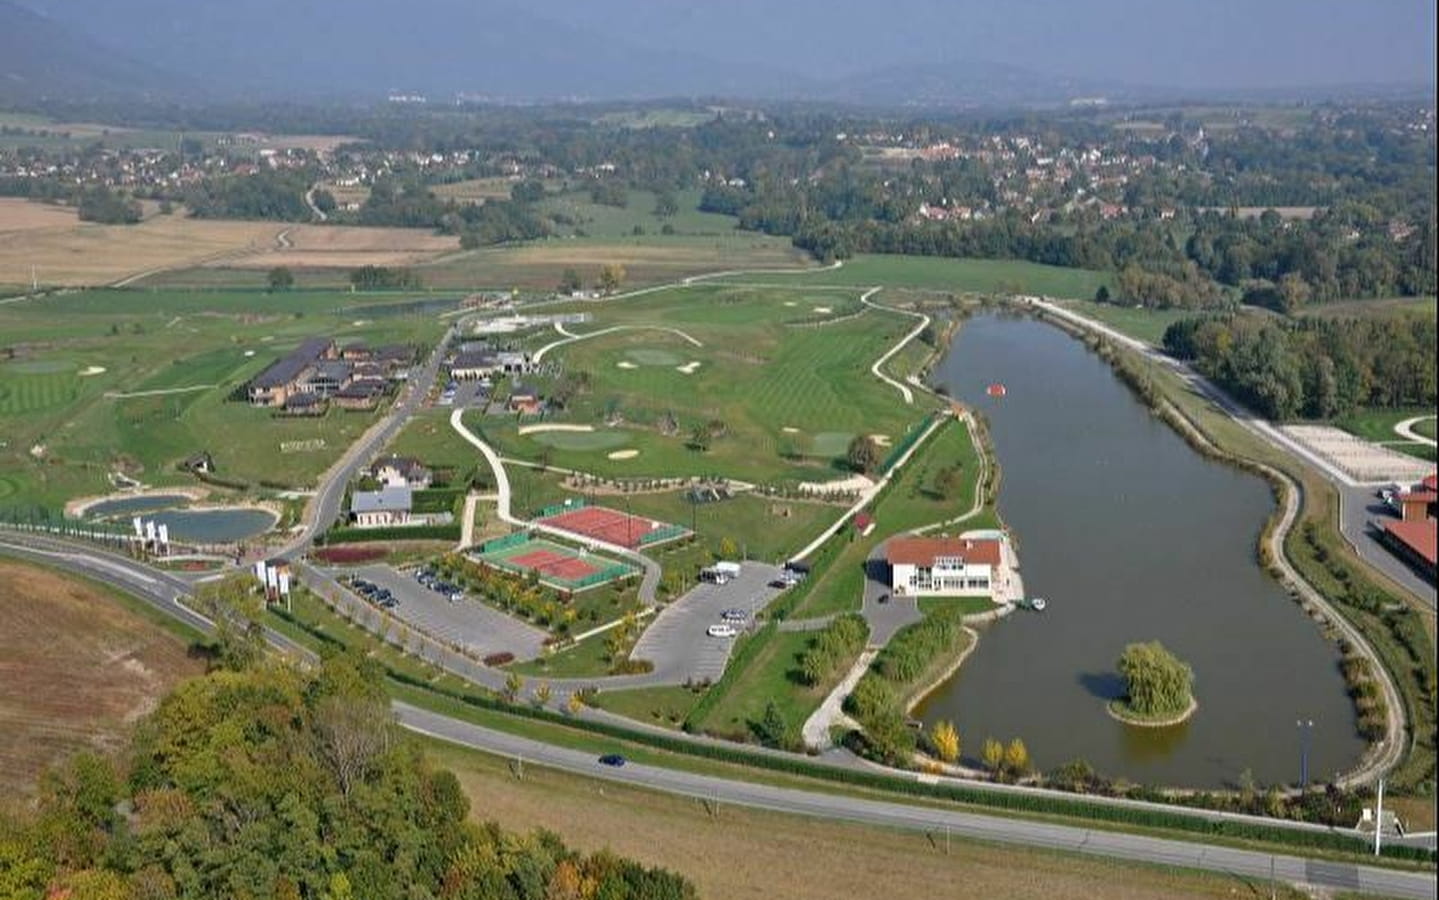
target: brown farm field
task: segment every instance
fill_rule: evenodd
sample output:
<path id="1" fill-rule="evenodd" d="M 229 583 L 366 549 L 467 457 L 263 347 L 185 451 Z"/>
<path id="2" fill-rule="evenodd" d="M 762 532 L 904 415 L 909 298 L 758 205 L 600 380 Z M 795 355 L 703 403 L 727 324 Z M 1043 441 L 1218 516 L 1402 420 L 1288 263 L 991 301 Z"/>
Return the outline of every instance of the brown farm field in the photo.
<path id="1" fill-rule="evenodd" d="M 115 746 L 136 720 L 148 712 L 178 680 L 203 672 L 202 662 L 189 657 L 183 640 L 132 611 L 99 586 L 49 570 L 0 557 L 0 596 L 5 600 L 6 624 L 0 631 L 0 794 L 29 793 L 37 776 L 47 765 L 84 748 L 106 749 Z"/>
<path id="2" fill-rule="evenodd" d="M 575 776 L 527 765 L 522 781 L 513 777 L 510 762 L 432 742 L 431 750 L 441 764 L 455 771 L 472 805 L 472 817 L 514 829 L 546 828 L 560 835 L 568 845 L 585 852 L 608 848 L 622 855 L 678 872 L 692 880 L 704 898 L 881 898 L 894 897 L 995 898 L 1108 898 L 1112 900 L 1171 900 L 1261 895 L 1255 886 L 1242 879 L 955 839 L 947 850 L 944 836 L 829 822 L 800 816 L 721 806 L 714 815 L 702 802 Z M 1277 896 L 1289 898 L 1300 896 L 1281 887 Z"/>
<path id="3" fill-rule="evenodd" d="M 366 265 L 387 266 L 411 266 L 459 249 L 459 237 L 442 235 L 422 229 L 316 225 L 295 225 L 284 228 L 273 243 L 248 254 L 225 259 L 220 265 L 227 268 L 253 269 L 283 266 L 296 269 L 317 268 L 355 268 Z"/>
<path id="4" fill-rule="evenodd" d="M 713 237 L 658 237 L 603 241 L 559 239 L 523 245 L 481 249 L 456 254 L 417 268 L 426 286 L 440 288 L 497 287 L 554 288 L 567 268 L 575 268 L 587 285 L 593 284 L 601 267 L 611 262 L 624 265 L 629 286 L 673 281 L 683 277 L 729 269 L 768 268 L 801 268 L 812 263 L 785 240 L 750 234 Z"/>
<path id="5" fill-rule="evenodd" d="M 154 270 L 197 265 L 223 257 L 247 253 L 272 245 L 284 226 L 278 223 L 198 220 L 179 216 L 155 216 L 131 227 L 79 222 L 73 211 L 12 199 L 0 199 L 0 283 L 29 284 L 32 270 L 41 284 L 65 286 L 106 285 Z"/>

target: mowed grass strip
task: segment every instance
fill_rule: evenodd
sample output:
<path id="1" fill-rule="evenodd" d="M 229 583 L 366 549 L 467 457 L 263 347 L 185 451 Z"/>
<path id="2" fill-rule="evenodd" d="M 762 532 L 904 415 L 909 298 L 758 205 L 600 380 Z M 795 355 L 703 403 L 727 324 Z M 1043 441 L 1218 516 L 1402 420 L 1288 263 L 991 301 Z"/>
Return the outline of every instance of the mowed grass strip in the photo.
<path id="1" fill-rule="evenodd" d="M 862 254 L 844 261 L 841 267 L 800 274 L 744 273 L 728 276 L 722 280 L 746 282 L 771 282 L 781 285 L 809 284 L 824 285 L 883 286 L 960 292 L 1033 294 L 1062 298 L 1091 299 L 1100 286 L 1111 283 L 1111 274 L 1089 270 L 1051 266 L 1019 260 L 906 256 L 878 254 Z"/>

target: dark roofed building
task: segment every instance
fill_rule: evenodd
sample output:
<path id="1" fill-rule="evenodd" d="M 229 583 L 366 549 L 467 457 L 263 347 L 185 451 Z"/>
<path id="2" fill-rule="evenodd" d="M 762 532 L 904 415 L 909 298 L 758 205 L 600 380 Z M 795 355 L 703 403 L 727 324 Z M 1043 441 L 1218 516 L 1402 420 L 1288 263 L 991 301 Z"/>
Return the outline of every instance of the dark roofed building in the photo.
<path id="1" fill-rule="evenodd" d="M 312 338 L 304 341 L 289 354 L 273 363 L 253 379 L 248 386 L 247 394 L 250 404 L 258 406 L 284 406 L 291 395 L 301 391 L 300 382 L 319 361 L 336 358 L 335 343 L 330 338 Z"/>

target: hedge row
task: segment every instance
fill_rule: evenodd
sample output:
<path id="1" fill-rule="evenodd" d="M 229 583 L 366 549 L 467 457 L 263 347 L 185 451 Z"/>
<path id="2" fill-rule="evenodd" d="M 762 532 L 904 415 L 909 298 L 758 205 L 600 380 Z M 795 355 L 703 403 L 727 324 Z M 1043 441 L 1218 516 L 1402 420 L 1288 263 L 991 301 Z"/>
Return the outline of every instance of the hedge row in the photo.
<path id="1" fill-rule="evenodd" d="M 430 539 L 435 540 L 458 541 L 462 535 L 462 526 L 459 522 L 442 525 L 429 525 L 370 528 L 356 528 L 344 527 L 332 529 L 323 536 L 322 544 L 334 544 L 352 542 L 363 542 Z"/>
<path id="2" fill-rule="evenodd" d="M 735 683 L 762 648 L 771 641 L 778 630 L 777 622 L 771 621 L 761 628 L 733 655 L 720 678 L 701 698 L 686 717 L 682 726 L 685 731 L 694 732 L 713 709 L 733 688 Z"/>
<path id="3" fill-rule="evenodd" d="M 651 746 L 657 749 L 861 787 L 1010 811 L 1070 816 L 1141 827 L 1166 829 L 1208 836 L 1264 841 L 1291 846 L 1361 853 L 1363 844 L 1338 833 L 1291 830 L 1230 820 L 1212 820 L 1161 810 L 1137 809 L 1070 798 L 984 790 L 964 785 L 923 783 L 913 778 L 869 770 L 840 768 L 817 763 L 803 756 L 761 753 L 737 746 L 687 740 L 682 737 L 632 729 L 607 721 L 575 718 L 544 708 L 504 702 L 501 698 L 436 685 L 386 666 L 387 676 L 396 683 L 477 708 L 560 725 L 619 740 Z M 1382 848 L 1384 857 L 1433 863 L 1436 852 L 1413 847 L 1389 845 Z M 319 640 L 330 645 L 345 646 L 336 638 L 276 609 L 279 614 Z M 741 650 L 741 654 L 762 643 L 760 637 L 777 629 L 771 623 Z M 701 704 L 716 692 L 709 691 Z"/>

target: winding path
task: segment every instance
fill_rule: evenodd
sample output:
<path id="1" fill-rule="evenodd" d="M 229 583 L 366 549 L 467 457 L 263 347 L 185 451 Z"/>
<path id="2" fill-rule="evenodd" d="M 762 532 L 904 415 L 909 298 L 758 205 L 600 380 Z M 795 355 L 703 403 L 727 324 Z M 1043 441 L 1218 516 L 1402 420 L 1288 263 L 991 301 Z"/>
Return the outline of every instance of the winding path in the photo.
<path id="1" fill-rule="evenodd" d="M 549 351 L 578 341 L 624 330 L 652 330 L 672 333 L 696 347 L 704 347 L 703 343 L 681 330 L 665 326 L 651 325 L 619 325 L 581 334 L 573 334 L 564 330 L 560 323 L 555 323 L 556 330 L 567 336 L 542 347 L 535 352 L 533 359 L 536 363 L 540 362 Z"/>
<path id="2" fill-rule="evenodd" d="M 907 344 L 921 333 L 932 321 L 928 315 L 878 304 L 869 299 L 880 291 L 882 287 L 872 287 L 859 297 L 861 303 L 872 308 L 913 317 L 917 317 L 921 320 L 919 324 L 876 361 L 871 367 L 871 372 L 881 380 L 896 388 L 902 395 L 906 404 L 913 404 L 914 400 L 910 387 L 890 377 L 882 371 L 883 365 Z"/>
<path id="3" fill-rule="evenodd" d="M 1414 443 L 1418 443 L 1433 447 L 1437 445 L 1435 439 L 1428 438 L 1414 430 L 1414 426 L 1421 421 L 1433 420 L 1437 417 L 1431 415 L 1410 418 L 1398 423 L 1394 427 L 1394 432 Z"/>

